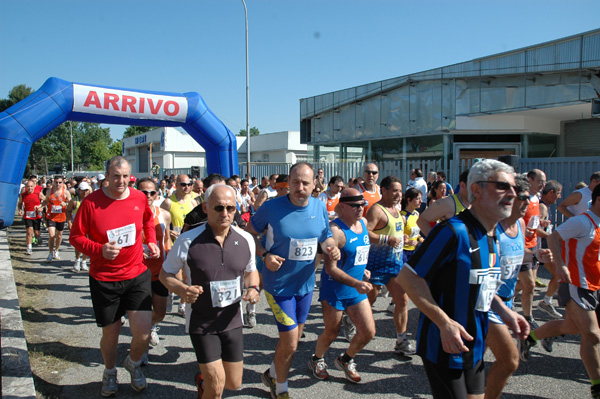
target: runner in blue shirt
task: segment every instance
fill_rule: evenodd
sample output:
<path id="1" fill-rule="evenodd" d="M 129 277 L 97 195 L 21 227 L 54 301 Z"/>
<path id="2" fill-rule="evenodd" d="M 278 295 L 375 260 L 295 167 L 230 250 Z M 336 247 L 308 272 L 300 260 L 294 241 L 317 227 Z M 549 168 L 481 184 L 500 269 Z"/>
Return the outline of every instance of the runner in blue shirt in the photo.
<path id="1" fill-rule="evenodd" d="M 290 366 L 310 308 L 315 280 L 315 258 L 318 247 L 335 261 L 340 260 L 340 251 L 332 237 L 325 205 L 311 195 L 315 185 L 314 171 L 309 163 L 301 162 L 290 167 L 289 179 L 290 193 L 286 196 L 274 199 L 261 206 L 248 224 L 246 230 L 255 236 L 266 231 L 266 247 L 257 242 L 257 252 L 265 264 L 263 271 L 263 286 L 267 300 L 275 317 L 279 333 L 279 341 L 276 347 L 273 363 L 262 375 L 263 383 L 270 388 L 272 399 L 288 398 L 288 377 Z"/>
<path id="2" fill-rule="evenodd" d="M 497 251 L 494 233 L 496 224 L 510 215 L 515 196 L 513 168 L 496 160 L 483 160 L 473 166 L 468 177 L 469 199 L 472 207 L 452 219 L 435 227 L 421 246 L 399 273 L 398 280 L 411 299 L 422 312 L 418 330 L 417 353 L 421 356 L 434 398 L 483 398 L 485 390 L 485 373 L 483 361 L 488 325 L 488 311 L 491 307 L 519 337 L 527 336 L 529 327 L 524 318 L 509 309 L 495 293 L 500 283 L 497 265 Z"/>
<path id="3" fill-rule="evenodd" d="M 356 333 L 352 339 L 349 348 L 340 356 L 335 359 L 336 368 L 344 371 L 346 379 L 357 384 L 361 379 L 353 359 L 375 335 L 375 325 L 370 304 L 365 294 L 374 288 L 367 280 L 370 274 L 366 269 L 370 246 L 366 220 L 363 216 L 365 201 L 362 193 L 350 187 L 341 193 L 340 201 L 335 210 L 339 217 L 332 221 L 331 226 L 333 237 L 342 253 L 340 262 L 333 262 L 329 257 L 325 257 L 325 264 L 321 276 L 320 299 L 323 310 L 324 332 L 318 337 L 315 353 L 309 361 L 309 367 L 316 378 L 322 380 L 329 377 L 324 357 L 326 352 L 339 333 L 342 322 L 342 316 L 345 310 L 356 327 Z"/>

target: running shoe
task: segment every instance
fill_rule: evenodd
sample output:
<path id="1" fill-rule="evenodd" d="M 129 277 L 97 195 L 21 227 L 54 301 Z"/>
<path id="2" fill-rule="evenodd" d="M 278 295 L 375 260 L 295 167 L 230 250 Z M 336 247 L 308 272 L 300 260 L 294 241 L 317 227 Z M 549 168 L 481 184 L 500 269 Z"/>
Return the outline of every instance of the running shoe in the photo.
<path id="1" fill-rule="evenodd" d="M 591 386 L 591 395 L 592 399 L 600 399 L 600 384 L 596 384 Z"/>
<path id="2" fill-rule="evenodd" d="M 177 314 L 182 317 L 186 317 L 185 316 L 186 303 L 180 303 L 178 306 Z"/>
<path id="3" fill-rule="evenodd" d="M 32 249 L 31 247 L 27 247 L 26 250 L 26 254 L 28 255 L 32 255 Z"/>
<path id="4" fill-rule="evenodd" d="M 290 397 L 288 392 L 283 392 L 277 395 L 277 399 L 290 399 Z"/>
<path id="5" fill-rule="evenodd" d="M 335 358 L 335 365 L 337 369 L 345 373 L 345 378 L 349 381 L 353 383 L 357 383 L 361 381 L 361 378 L 359 374 L 356 370 L 356 364 L 352 358 L 349 362 L 344 362 L 341 360 L 341 356 Z"/>
<path id="6" fill-rule="evenodd" d="M 276 393 L 276 380 L 270 376 L 270 368 L 269 368 L 261 375 L 261 379 L 264 385 L 268 387 L 270 389 L 271 397 L 272 399 L 276 399 L 279 397 Z"/>
<path id="7" fill-rule="evenodd" d="M 89 268 L 86 260 L 82 260 L 81 263 L 81 270 L 85 271 L 89 271 Z"/>
<path id="8" fill-rule="evenodd" d="M 314 361 L 312 357 L 309 360 L 308 365 L 314 376 L 316 378 L 320 380 L 324 380 L 328 378 L 329 374 L 327 370 L 327 365 L 325 362 L 324 358 L 319 359 Z"/>
<path id="9" fill-rule="evenodd" d="M 542 311 L 549 315 L 551 317 L 555 319 L 560 319 L 563 317 L 561 313 L 558 312 L 551 303 L 547 303 L 543 300 L 538 303 L 537 308 Z"/>
<path id="10" fill-rule="evenodd" d="M 553 345 L 556 338 L 554 337 L 549 337 L 540 340 L 542 348 L 547 352 L 550 353 L 553 351 Z"/>
<path id="11" fill-rule="evenodd" d="M 76 259 L 74 263 L 73 270 L 75 272 L 79 272 L 81 269 L 81 259 L 79 258 L 77 259 Z"/>
<path id="12" fill-rule="evenodd" d="M 530 326 L 531 331 L 536 329 L 540 327 L 539 326 L 535 320 L 532 316 L 528 317 L 525 317 Z"/>
<path id="13" fill-rule="evenodd" d="M 141 362 L 140 366 L 143 367 L 145 367 L 149 365 L 148 352 L 147 350 L 142 356 L 141 358 Z"/>
<path id="14" fill-rule="evenodd" d="M 147 385 L 145 377 L 141 369 L 141 363 L 136 366 L 129 356 L 129 354 L 125 359 L 123 366 L 131 375 L 131 386 L 135 391 L 140 392 L 146 389 Z"/>
<path id="15" fill-rule="evenodd" d="M 52 252 L 49 252 L 49 253 L 46 260 L 47 263 L 51 263 L 53 261 L 53 257 L 54 257 Z"/>
<path id="16" fill-rule="evenodd" d="M 171 313 L 172 312 L 173 302 L 174 293 L 170 293 L 167 298 L 167 306 L 166 311 L 167 313 Z"/>
<path id="17" fill-rule="evenodd" d="M 354 324 L 348 315 L 344 313 L 342 317 L 342 325 L 344 338 L 349 342 L 351 342 L 353 338 L 356 334 L 356 328 Z"/>
<path id="18" fill-rule="evenodd" d="M 389 291 L 385 285 L 383 287 L 382 285 L 380 292 L 382 297 L 384 298 L 388 298 L 389 296 Z"/>
<path id="19" fill-rule="evenodd" d="M 546 284 L 542 282 L 537 278 L 536 277 L 535 283 L 535 287 L 538 288 L 543 288 L 547 287 L 547 284 Z"/>
<path id="20" fill-rule="evenodd" d="M 247 304 L 246 307 L 246 326 L 249 328 L 254 328 L 256 325 L 256 313 L 253 311 L 251 311 L 249 310 L 250 304 Z"/>
<path id="21" fill-rule="evenodd" d="M 32 244 L 37 245 L 38 245 L 38 241 L 37 237 L 34 236 L 32 239 Z"/>
<path id="22" fill-rule="evenodd" d="M 106 368 L 103 374 L 101 394 L 102 397 L 112 397 L 116 396 L 118 392 L 118 388 L 117 371 L 110 373 Z"/>
<path id="23" fill-rule="evenodd" d="M 43 245 L 43 241 L 41 237 L 37 238 L 36 244 L 37 246 L 41 246 Z"/>
<path id="24" fill-rule="evenodd" d="M 529 360 L 530 356 L 530 348 L 534 346 L 536 344 L 533 340 L 528 337 L 527 339 L 523 340 L 518 340 L 518 347 L 520 359 L 525 362 Z"/>
<path id="25" fill-rule="evenodd" d="M 395 305 L 393 301 L 393 299 L 388 306 L 386 310 L 388 311 L 386 312 L 393 314 L 395 311 Z"/>
<path id="26" fill-rule="evenodd" d="M 151 329 L 150 335 L 150 339 L 149 344 L 152 346 L 157 346 L 159 342 L 159 337 L 158 332 L 160 329 L 161 328 L 156 325 L 153 325 Z"/>
<path id="27" fill-rule="evenodd" d="M 59 251 L 57 250 L 55 251 L 54 252 L 54 259 L 57 260 L 61 260 Z"/>
<path id="28" fill-rule="evenodd" d="M 199 372 L 196 374 L 195 381 L 198 392 L 198 399 L 202 399 L 203 393 L 204 393 L 203 384 L 203 377 L 201 372 Z"/>
<path id="29" fill-rule="evenodd" d="M 401 341 L 397 341 L 394 348 L 394 353 L 398 355 L 406 356 L 415 355 L 416 351 L 414 347 L 410 344 L 409 340 L 405 338 Z"/>

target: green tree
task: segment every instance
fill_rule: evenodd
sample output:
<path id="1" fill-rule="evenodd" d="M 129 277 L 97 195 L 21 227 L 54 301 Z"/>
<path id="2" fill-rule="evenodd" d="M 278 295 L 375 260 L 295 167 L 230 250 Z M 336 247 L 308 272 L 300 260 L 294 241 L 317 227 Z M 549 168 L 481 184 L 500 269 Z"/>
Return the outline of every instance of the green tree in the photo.
<path id="1" fill-rule="evenodd" d="M 126 138 L 141 134 L 147 132 L 151 130 L 156 129 L 156 127 L 140 126 L 130 126 L 124 131 L 123 138 Z"/>
<path id="2" fill-rule="evenodd" d="M 12 88 L 8 95 L 8 99 L 0 99 L 0 113 L 24 99 L 28 96 L 33 93 L 32 88 L 27 86 L 23 83 Z"/>
<path id="3" fill-rule="evenodd" d="M 260 133 L 258 128 L 254 127 L 250 128 L 250 135 L 253 136 L 258 136 Z M 241 129 L 238 135 L 239 136 L 246 136 L 246 131 L 245 129 Z"/>

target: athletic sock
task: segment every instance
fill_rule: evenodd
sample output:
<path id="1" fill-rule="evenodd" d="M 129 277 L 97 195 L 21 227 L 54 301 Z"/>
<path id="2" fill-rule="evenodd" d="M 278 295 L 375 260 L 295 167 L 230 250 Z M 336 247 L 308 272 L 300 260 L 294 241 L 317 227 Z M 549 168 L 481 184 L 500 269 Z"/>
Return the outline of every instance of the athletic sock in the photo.
<path id="1" fill-rule="evenodd" d="M 312 356 L 312 360 L 314 361 L 318 361 L 319 360 L 323 358 L 321 357 L 317 357 L 314 353 Z"/>
<path id="2" fill-rule="evenodd" d="M 288 382 L 286 379 L 286 381 L 282 383 L 276 382 L 276 394 L 278 395 L 285 392 L 288 392 Z"/>
<path id="3" fill-rule="evenodd" d="M 353 358 L 348 355 L 347 352 L 344 352 L 340 359 L 342 362 L 346 363 L 350 362 Z"/>
<path id="4" fill-rule="evenodd" d="M 544 301 L 545 303 L 550 305 L 552 301 L 552 296 L 544 296 Z"/>
<path id="5" fill-rule="evenodd" d="M 275 379 L 277 378 L 275 365 L 273 361 L 270 368 L 270 373 L 271 377 Z"/>
<path id="6" fill-rule="evenodd" d="M 248 304 L 247 309 L 250 312 L 256 312 L 256 304 Z"/>
<path id="7" fill-rule="evenodd" d="M 117 369 L 115 365 L 112 369 L 107 369 L 105 366 L 105 372 L 107 372 L 109 374 L 115 374 L 117 371 Z"/>
<path id="8" fill-rule="evenodd" d="M 397 342 L 401 342 L 407 339 L 406 336 L 406 330 L 405 332 L 399 333 L 397 333 Z"/>

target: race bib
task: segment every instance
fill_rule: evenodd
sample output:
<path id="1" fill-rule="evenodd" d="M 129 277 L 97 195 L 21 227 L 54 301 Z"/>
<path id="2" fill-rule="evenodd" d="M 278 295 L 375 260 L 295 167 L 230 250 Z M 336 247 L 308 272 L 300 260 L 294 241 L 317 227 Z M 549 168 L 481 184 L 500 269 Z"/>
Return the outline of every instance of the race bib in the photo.
<path id="1" fill-rule="evenodd" d="M 107 231 L 107 234 L 109 242 L 116 242 L 116 246 L 117 245 L 121 247 L 126 247 L 134 245 L 136 236 L 136 229 L 135 223 L 126 226 L 111 230 Z"/>
<path id="2" fill-rule="evenodd" d="M 420 234 L 420 228 L 415 226 L 416 227 L 412 227 L 411 230 L 410 238 L 413 239 L 419 236 Z"/>
<path id="3" fill-rule="evenodd" d="M 34 209 L 34 211 L 26 211 L 26 218 L 31 218 L 29 219 L 35 218 L 37 217 L 37 213 Z"/>
<path id="4" fill-rule="evenodd" d="M 501 256 L 500 258 L 501 276 L 502 280 L 508 280 L 517 278 L 523 258 L 523 256 Z"/>
<path id="5" fill-rule="evenodd" d="M 62 205 L 52 205 L 51 209 L 51 213 L 55 214 L 62 213 L 63 211 Z"/>
<path id="6" fill-rule="evenodd" d="M 404 236 L 402 235 L 397 237 L 400 238 L 400 242 L 398 246 L 397 247 L 393 247 L 393 252 L 394 254 L 398 254 L 403 252 L 404 240 Z"/>
<path id="7" fill-rule="evenodd" d="M 356 247 L 356 253 L 354 265 L 358 266 L 361 265 L 366 265 L 368 260 L 368 256 L 370 247 L 369 245 L 365 246 L 362 246 Z"/>
<path id="8" fill-rule="evenodd" d="M 482 283 L 480 287 L 480 290 L 476 305 L 476 310 L 483 312 L 487 312 L 489 311 L 494 297 L 500 286 L 504 283 L 493 275 L 489 275 L 484 278 Z"/>
<path id="9" fill-rule="evenodd" d="M 211 298 L 213 307 L 225 307 L 241 300 L 240 279 L 240 275 L 236 279 L 221 281 L 211 281 L 210 284 Z"/>
<path id="10" fill-rule="evenodd" d="M 310 261 L 314 259 L 316 255 L 318 242 L 317 238 L 305 239 L 295 239 L 291 238 L 290 241 L 290 245 L 288 259 L 292 260 L 301 261 Z"/>
<path id="11" fill-rule="evenodd" d="M 533 215 L 529 220 L 527 228 L 531 230 L 534 230 L 538 228 L 539 226 L 539 219 L 540 219 L 539 215 Z"/>

